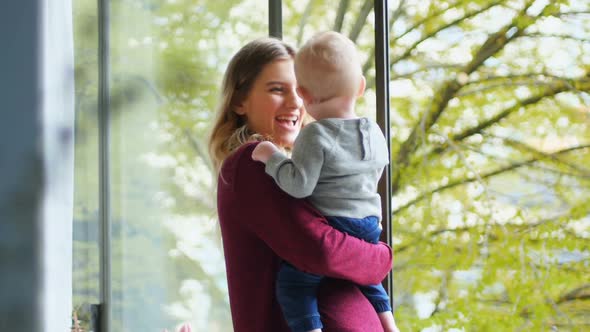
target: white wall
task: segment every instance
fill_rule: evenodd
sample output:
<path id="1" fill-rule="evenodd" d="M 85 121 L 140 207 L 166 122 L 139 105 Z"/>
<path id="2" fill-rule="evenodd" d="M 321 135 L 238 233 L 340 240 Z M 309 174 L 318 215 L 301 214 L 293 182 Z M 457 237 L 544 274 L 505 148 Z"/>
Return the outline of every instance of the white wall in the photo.
<path id="1" fill-rule="evenodd" d="M 45 178 L 42 207 L 42 237 L 43 241 L 42 252 L 42 277 L 43 331 L 56 332 L 68 331 L 71 323 L 72 291 L 73 175 L 74 170 L 73 157 L 74 127 L 74 68 L 72 14 L 71 0 L 42 0 L 41 46 L 42 80 L 41 86 L 43 142 L 43 163 Z"/>
<path id="2" fill-rule="evenodd" d="M 71 300 L 71 256 L 73 144 L 73 75 L 71 63 L 71 0 L 21 0 L 0 2 L 0 216 L 0 331 L 69 331 Z"/>

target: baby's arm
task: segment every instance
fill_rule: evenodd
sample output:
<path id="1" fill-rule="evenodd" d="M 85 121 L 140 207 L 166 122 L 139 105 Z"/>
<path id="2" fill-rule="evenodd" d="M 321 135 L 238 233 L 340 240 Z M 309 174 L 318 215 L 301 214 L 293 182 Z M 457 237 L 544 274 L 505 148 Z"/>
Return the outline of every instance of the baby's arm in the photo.
<path id="1" fill-rule="evenodd" d="M 275 146 L 268 142 L 259 142 L 252 153 L 252 160 L 259 161 L 265 163 L 265 170 L 275 181 L 280 188 L 292 196 L 298 198 L 303 198 L 311 195 L 318 182 L 324 162 L 324 151 L 332 142 L 331 138 L 321 136 L 321 127 L 317 126 L 312 123 L 304 128 L 298 136 L 293 146 L 291 158 L 284 154 Z"/>
<path id="2" fill-rule="evenodd" d="M 266 164 L 266 163 L 271 156 L 276 152 L 280 151 L 272 142 L 268 141 L 264 141 L 257 144 L 252 153 L 252 159 L 258 161 L 262 162 Z"/>

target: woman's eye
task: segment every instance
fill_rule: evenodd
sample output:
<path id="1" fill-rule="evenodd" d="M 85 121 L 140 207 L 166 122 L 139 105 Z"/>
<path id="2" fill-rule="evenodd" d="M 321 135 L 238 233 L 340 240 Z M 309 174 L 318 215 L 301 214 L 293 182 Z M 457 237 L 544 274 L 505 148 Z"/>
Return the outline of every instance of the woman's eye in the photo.
<path id="1" fill-rule="evenodd" d="M 274 87 L 269 90 L 272 92 L 282 92 L 283 90 L 283 88 L 281 87 Z"/>

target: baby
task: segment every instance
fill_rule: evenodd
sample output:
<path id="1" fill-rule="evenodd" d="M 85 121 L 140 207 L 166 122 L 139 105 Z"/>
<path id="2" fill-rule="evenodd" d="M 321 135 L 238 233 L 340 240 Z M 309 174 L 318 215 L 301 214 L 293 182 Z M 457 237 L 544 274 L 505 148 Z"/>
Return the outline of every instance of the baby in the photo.
<path id="1" fill-rule="evenodd" d="M 315 36 L 302 47 L 295 57 L 295 73 L 298 83 L 298 91 L 308 112 L 316 121 L 305 126 L 295 141 L 290 159 L 270 142 L 260 142 L 251 154 L 253 159 L 265 163 L 265 170 L 285 192 L 297 198 L 309 197 L 309 201 L 323 214 L 332 226 L 351 235 L 372 243 L 377 243 L 381 232 L 381 200 L 376 188 L 384 167 L 389 163 L 389 154 L 385 138 L 376 123 L 366 118 L 359 118 L 355 112 L 356 99 L 364 93 L 365 79 L 362 74 L 361 63 L 354 43 L 344 36 L 335 32 L 324 32 Z M 303 272 L 284 261 L 277 277 L 277 298 L 289 326 L 293 332 L 306 331 L 321 332 L 322 325 L 317 306 L 316 290 L 323 276 Z M 394 320 L 389 298 L 382 285 L 359 286 L 377 312 L 386 332 L 399 332 Z"/>

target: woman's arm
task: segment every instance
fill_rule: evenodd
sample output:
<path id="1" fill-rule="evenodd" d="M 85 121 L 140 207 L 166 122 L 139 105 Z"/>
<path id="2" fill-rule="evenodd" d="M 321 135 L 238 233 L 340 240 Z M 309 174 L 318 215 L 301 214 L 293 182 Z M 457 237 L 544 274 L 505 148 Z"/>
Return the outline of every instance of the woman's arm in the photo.
<path id="1" fill-rule="evenodd" d="M 392 251 L 386 244 L 373 245 L 341 232 L 328 225 L 324 217 L 306 201 L 293 198 L 281 190 L 264 170 L 264 164 L 251 160 L 251 154 L 255 144 L 250 144 L 237 150 L 228 162 L 235 163 L 222 172 L 222 177 L 231 178 L 229 185 L 233 186 L 235 197 L 239 200 L 236 207 L 243 215 L 244 227 L 250 230 L 266 243 L 276 254 L 302 270 L 335 278 L 347 279 L 362 285 L 376 284 L 382 281 L 390 270 L 392 263 Z"/>

